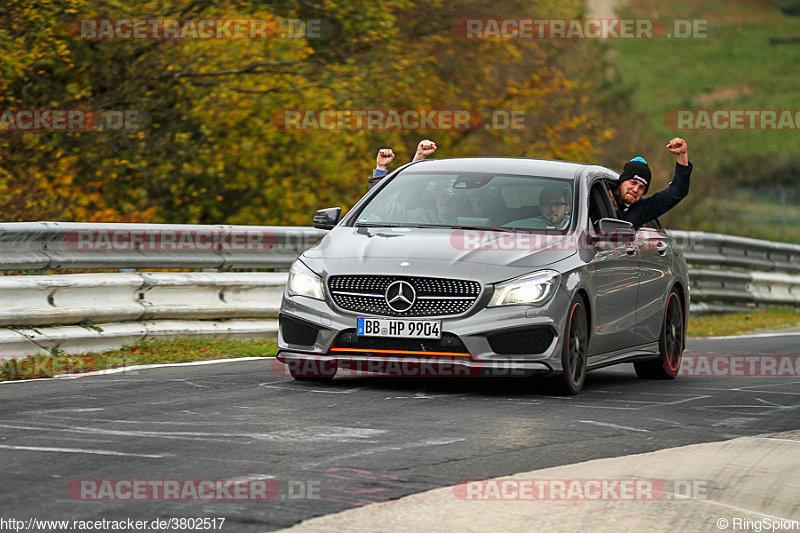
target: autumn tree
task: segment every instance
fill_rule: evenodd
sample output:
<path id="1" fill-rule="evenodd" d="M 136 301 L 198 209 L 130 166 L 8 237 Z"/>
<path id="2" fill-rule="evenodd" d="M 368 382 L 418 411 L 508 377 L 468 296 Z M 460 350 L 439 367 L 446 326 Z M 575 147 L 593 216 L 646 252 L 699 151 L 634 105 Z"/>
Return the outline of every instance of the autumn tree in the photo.
<path id="1" fill-rule="evenodd" d="M 0 132 L 0 201 L 6 220 L 156 221 L 174 223 L 307 224 L 314 209 L 330 205 L 350 205 L 364 193 L 375 150 L 381 146 L 395 146 L 399 159 L 408 158 L 420 137 L 435 136 L 443 156 L 492 155 L 523 156 L 585 160 L 597 156 L 599 143 L 614 134 L 597 105 L 602 91 L 597 47 L 591 42 L 464 39 L 452 30 L 457 21 L 468 18 L 573 18 L 580 15 L 582 2 L 500 0 L 489 5 L 475 0 L 461 2 L 392 0 L 386 2 L 302 0 L 292 3 L 272 1 L 121 1 L 57 0 L 32 5 L 24 0 L 6 0 L 0 11 L 0 109 L 52 109 L 135 110 L 148 119 L 139 131 Z M 289 19 L 325 21 L 324 38 L 294 38 L 203 40 L 82 40 L 69 33 L 79 19 L 157 18 L 260 19 L 276 26 Z M 524 129 L 425 130 L 293 130 L 280 127 L 281 112 L 298 109 L 311 110 L 385 109 L 514 111 L 524 116 Z"/>

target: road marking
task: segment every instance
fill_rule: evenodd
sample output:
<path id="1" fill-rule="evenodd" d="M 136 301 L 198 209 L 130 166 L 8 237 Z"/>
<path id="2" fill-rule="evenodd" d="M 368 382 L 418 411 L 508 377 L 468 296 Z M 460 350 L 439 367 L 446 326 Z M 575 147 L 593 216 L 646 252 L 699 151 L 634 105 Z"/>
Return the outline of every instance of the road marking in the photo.
<path id="1" fill-rule="evenodd" d="M 357 442 L 387 433 L 388 430 L 331 426 L 311 426 L 302 428 L 298 430 L 282 430 L 271 433 L 217 433 L 195 432 L 169 432 L 117 430 L 79 426 L 58 427 L 30 426 L 15 424 L 0 423 L 0 427 L 25 430 L 69 432 L 126 436 L 195 440 L 221 440 L 229 442 L 228 438 L 246 438 L 269 441 L 325 441 L 330 440 L 342 442 Z"/>
<path id="2" fill-rule="evenodd" d="M 800 392 L 777 391 L 759 390 L 749 390 L 749 388 L 754 386 L 758 387 L 781 386 L 792 384 L 800 382 L 782 382 L 784 383 L 754 385 L 745 387 L 724 388 L 706 387 L 685 387 L 692 389 L 698 389 L 716 391 L 730 391 L 754 393 L 770 394 L 800 395 Z"/>
<path id="3" fill-rule="evenodd" d="M 142 454 L 119 452 L 111 450 L 97 450 L 85 449 L 67 448 L 45 447 L 26 446 L 6 445 L 0 445 L 0 448 L 18 450 L 39 451 L 50 452 L 73 453 L 78 453 L 102 455 L 123 456 L 149 458 L 163 458 L 169 456 L 166 454 Z"/>
<path id="4" fill-rule="evenodd" d="M 601 426 L 627 430 L 639 432 L 648 432 L 651 431 L 647 429 L 637 428 L 609 423 L 600 422 L 588 420 L 580 420 L 579 422 Z"/>
<path id="5" fill-rule="evenodd" d="M 710 398 L 713 396 L 708 395 L 705 395 L 701 396 L 693 397 L 675 401 L 673 402 L 669 402 L 661 403 L 661 405 L 673 405 L 700 399 Z"/>
<path id="6" fill-rule="evenodd" d="M 800 440 L 796 439 L 787 439 L 771 437 L 757 437 L 757 438 L 765 440 L 771 440 L 787 442 L 791 442 L 796 444 L 800 444 Z"/>
<path id="7" fill-rule="evenodd" d="M 792 519 L 785 518 L 764 513 L 728 504 L 713 500 L 708 500 L 691 496 L 673 493 L 668 493 L 677 498 L 693 500 L 700 502 L 722 506 L 744 512 L 750 513 L 775 520 L 786 521 L 792 521 Z"/>
<path id="8" fill-rule="evenodd" d="M 658 392 L 659 393 L 652 392 L 638 392 L 639 395 L 655 395 L 660 397 L 667 396 L 685 396 L 685 393 L 680 393 Z"/>
<path id="9" fill-rule="evenodd" d="M 210 388 L 209 386 L 198 384 L 188 379 L 171 379 L 167 381 L 175 381 L 179 382 L 199 388 L 207 389 Z"/>
<path id="10" fill-rule="evenodd" d="M 788 337 L 793 336 L 800 336 L 800 332 L 785 332 L 783 333 L 772 333 L 750 334 L 728 336 L 712 337 L 695 337 L 692 339 L 715 340 L 729 340 L 733 339 L 754 338 Z"/>
<path id="11" fill-rule="evenodd" d="M 775 404 L 777 403 L 767 401 L 760 398 L 755 398 L 755 400 L 759 401 L 765 404 L 780 408 L 784 408 L 787 407 L 781 404 Z"/>
<path id="12" fill-rule="evenodd" d="M 751 385 L 742 387 L 739 389 L 732 389 L 735 390 L 746 390 L 753 387 L 776 387 L 788 385 L 793 384 L 799 384 L 800 381 L 793 381 L 787 382 L 783 382 L 773 383 L 764 383 L 756 385 Z M 768 378 L 771 376 L 767 376 Z"/>
<path id="13" fill-rule="evenodd" d="M 66 408 L 64 409 L 50 409 L 39 411 L 37 412 L 44 413 L 57 413 L 78 412 L 85 412 L 102 411 L 106 408 Z"/>
<path id="14" fill-rule="evenodd" d="M 429 446 L 437 446 L 450 444 L 467 440 L 464 438 L 453 438 L 451 439 L 431 439 L 423 441 L 400 445 L 394 445 L 380 446 L 352 453 L 337 456 L 327 457 L 322 461 L 307 463 L 303 466 L 308 467 L 316 467 L 328 464 L 332 461 L 337 461 L 349 459 L 360 456 L 391 451 L 397 451 L 414 448 Z"/>
<path id="15" fill-rule="evenodd" d="M 724 427 L 741 428 L 750 424 L 754 422 L 760 422 L 761 420 L 757 418 L 741 417 L 730 417 L 725 419 L 717 421 L 712 423 L 712 427 Z"/>
<path id="16" fill-rule="evenodd" d="M 14 383 L 33 383 L 50 380 L 54 380 L 73 379 L 92 376 L 105 375 L 113 374 L 135 370 L 144 370 L 173 367 L 192 366 L 199 366 L 213 364 L 232 362 L 260 360 L 271 360 L 273 357 L 242 357 L 237 358 L 214 360 L 184 362 L 178 363 L 169 363 L 138 365 L 123 367 L 106 369 L 84 373 L 74 374 L 62 374 L 49 378 L 42 378 L 19 380 L 14 380 L 0 381 L 0 385 Z"/>
<path id="17" fill-rule="evenodd" d="M 68 437 L 64 436 L 42 435 L 26 435 L 26 440 L 33 440 L 37 439 L 42 440 L 46 440 L 51 443 L 53 440 L 64 441 L 64 440 L 77 441 L 81 442 L 85 444 L 90 443 L 96 444 L 97 443 L 109 444 L 110 443 L 112 444 L 116 441 L 108 439 L 88 439 L 85 437 Z"/>
<path id="18" fill-rule="evenodd" d="M 356 388 L 341 390 L 333 390 L 311 389 L 301 387 L 291 386 L 284 386 L 270 385 L 266 383 L 261 383 L 257 386 L 268 388 L 282 390 L 292 390 L 304 392 L 322 393 L 329 394 L 346 394 L 355 392 L 361 390 L 360 388 Z M 289 382 L 283 382 L 286 383 L 291 383 Z"/>

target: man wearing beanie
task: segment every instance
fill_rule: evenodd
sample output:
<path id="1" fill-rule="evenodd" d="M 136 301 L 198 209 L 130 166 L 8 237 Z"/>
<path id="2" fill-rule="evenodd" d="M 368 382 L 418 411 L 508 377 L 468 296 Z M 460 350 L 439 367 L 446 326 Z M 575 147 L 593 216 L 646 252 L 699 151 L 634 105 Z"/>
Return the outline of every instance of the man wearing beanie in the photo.
<path id="1" fill-rule="evenodd" d="M 667 149 L 677 156 L 676 169 L 672 182 L 664 189 L 647 198 L 642 197 L 647 193 L 652 177 L 649 167 L 643 158 L 637 157 L 626 163 L 618 179 L 616 189 L 612 191 L 612 198 L 618 211 L 619 218 L 632 223 L 636 229 L 660 216 L 676 205 L 688 195 L 692 165 L 688 160 L 687 145 L 683 139 L 675 138 L 667 144 Z"/>

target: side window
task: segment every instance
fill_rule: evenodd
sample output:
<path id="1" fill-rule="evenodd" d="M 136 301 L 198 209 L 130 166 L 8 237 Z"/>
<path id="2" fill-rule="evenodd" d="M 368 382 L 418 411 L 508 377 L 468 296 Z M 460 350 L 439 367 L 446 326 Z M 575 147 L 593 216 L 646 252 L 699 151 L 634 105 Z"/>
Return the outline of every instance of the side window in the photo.
<path id="1" fill-rule="evenodd" d="M 608 191 L 602 183 L 598 181 L 593 184 L 590 190 L 589 201 L 589 218 L 594 228 L 597 229 L 599 220 L 603 218 L 616 218 L 611 205 Z"/>
<path id="2" fill-rule="evenodd" d="M 657 230 L 664 231 L 664 229 L 662 225 L 658 219 L 656 218 L 644 224 L 643 227 Z"/>

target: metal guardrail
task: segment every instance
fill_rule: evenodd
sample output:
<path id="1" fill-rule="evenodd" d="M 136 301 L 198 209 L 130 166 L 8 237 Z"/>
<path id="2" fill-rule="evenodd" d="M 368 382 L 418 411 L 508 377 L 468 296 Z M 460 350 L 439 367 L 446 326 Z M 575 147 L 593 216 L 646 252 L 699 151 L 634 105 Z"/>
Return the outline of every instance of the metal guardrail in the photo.
<path id="1" fill-rule="evenodd" d="M 136 272 L 138 273 L 0 276 L 0 326 L 14 326 L 0 329 L 0 358 L 53 353 L 75 353 L 106 350 L 148 339 L 179 336 L 206 336 L 243 338 L 274 337 L 277 333 L 277 315 L 288 273 L 252 272 L 235 273 L 227 272 Z"/>
<path id="2" fill-rule="evenodd" d="M 800 245 L 710 233 L 677 231 L 669 231 L 671 235 L 682 250 L 689 266 L 693 313 L 753 310 L 754 306 L 774 304 L 800 306 Z"/>
<path id="3" fill-rule="evenodd" d="M 185 273 L 137 272 L 138 273 L 0 276 L 0 326 L 46 325 L 172 319 L 276 318 L 288 274 L 260 272 L 232 273 L 189 272 Z"/>
<path id="4" fill-rule="evenodd" d="M 679 231 L 669 231 L 669 233 L 683 251 L 689 264 L 694 265 L 710 265 L 761 271 L 782 271 L 788 273 L 800 273 L 800 245 L 711 233 Z"/>
<path id="5" fill-rule="evenodd" d="M 204 320 L 165 320 L 100 324 L 91 326 L 70 326 L 18 328 L 0 328 L 0 359 L 16 358 L 28 355 L 50 354 L 61 353 L 65 354 L 106 351 L 145 340 L 167 337 L 183 336 L 223 338 L 252 339 L 276 337 L 278 325 L 275 319 L 258 320 L 234 319 L 222 321 Z"/>
<path id="6" fill-rule="evenodd" d="M 277 313 L 288 274 L 275 272 L 224 272 L 230 269 L 285 269 L 303 251 L 318 241 L 326 232 L 305 227 L 243 226 L 216 226 L 34 222 L 0 224 L 0 270 L 117 269 L 121 270 L 166 268 L 215 269 L 223 272 L 135 272 L 40 275 L 0 276 L 0 344 L 0 358 L 60 350 L 68 353 L 117 347 L 137 340 L 169 335 L 274 336 L 277 330 Z M 675 231 L 671 233 L 690 265 L 692 313 L 752 309 L 753 304 L 800 304 L 800 246 L 717 234 Z"/>
<path id="7" fill-rule="evenodd" d="M 277 332 L 277 311 L 288 274 L 263 272 L 224 272 L 233 269 L 286 270 L 299 254 L 317 242 L 326 232 L 307 227 L 65 223 L 59 222 L 24 222 L 20 223 L 0 223 L 0 270 L 58 270 L 105 269 L 122 270 L 173 268 L 196 270 L 218 270 L 214 272 L 121 272 L 114 274 L 75 274 L 0 276 L 0 303 L 0 353 L 0 358 L 52 353 L 74 353 L 111 349 L 146 339 L 181 335 L 247 338 L 274 337 Z"/>
<path id="8" fill-rule="evenodd" d="M 180 268 L 203 269 L 286 269 L 297 256 L 324 236 L 325 232 L 308 227 L 205 225 L 124 224 L 49 222 L 21 222 L 17 223 L 0 223 L 0 270 L 101 269 L 127 269 Z"/>

